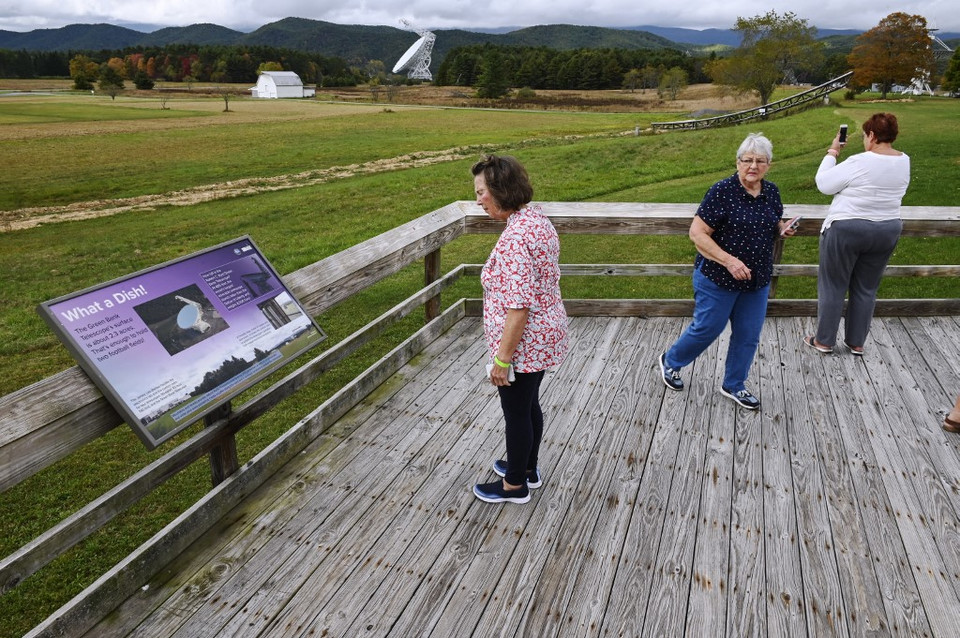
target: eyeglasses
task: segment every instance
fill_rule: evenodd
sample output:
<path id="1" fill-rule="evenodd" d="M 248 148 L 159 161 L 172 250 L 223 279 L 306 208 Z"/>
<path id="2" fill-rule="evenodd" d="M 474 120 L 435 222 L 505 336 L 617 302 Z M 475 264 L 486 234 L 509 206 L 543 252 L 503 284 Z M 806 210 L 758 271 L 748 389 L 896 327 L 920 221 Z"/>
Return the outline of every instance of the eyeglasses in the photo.
<path id="1" fill-rule="evenodd" d="M 738 158 L 738 161 L 744 164 L 749 165 L 765 166 L 770 162 L 764 158 L 744 158 Z"/>

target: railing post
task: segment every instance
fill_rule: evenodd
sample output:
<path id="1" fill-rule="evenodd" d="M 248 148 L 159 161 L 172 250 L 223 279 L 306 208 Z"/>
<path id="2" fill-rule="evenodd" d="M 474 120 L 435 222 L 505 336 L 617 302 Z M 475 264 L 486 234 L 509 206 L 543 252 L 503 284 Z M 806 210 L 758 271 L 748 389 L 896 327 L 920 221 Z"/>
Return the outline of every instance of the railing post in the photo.
<path id="1" fill-rule="evenodd" d="M 231 433 L 222 438 L 221 442 L 212 448 L 209 453 L 209 459 L 211 470 L 211 480 L 214 487 L 218 485 L 239 468 L 235 434 Z M 218 421 L 228 417 L 232 409 L 229 401 L 203 418 L 205 427 L 209 427 Z"/>
<path id="2" fill-rule="evenodd" d="M 773 265 L 775 266 L 780 264 L 782 259 L 782 255 L 784 248 L 784 236 L 778 236 L 775 240 L 773 248 Z M 779 275 L 772 275 L 768 296 L 771 299 L 776 297 L 776 292 Z"/>
<path id="3" fill-rule="evenodd" d="M 441 275 L 441 248 L 437 249 L 427 254 L 424 259 L 424 276 L 425 287 L 438 280 Z M 440 315 L 441 298 L 439 294 L 430 299 L 424 304 L 425 312 L 425 322 L 429 322 L 436 318 Z"/>

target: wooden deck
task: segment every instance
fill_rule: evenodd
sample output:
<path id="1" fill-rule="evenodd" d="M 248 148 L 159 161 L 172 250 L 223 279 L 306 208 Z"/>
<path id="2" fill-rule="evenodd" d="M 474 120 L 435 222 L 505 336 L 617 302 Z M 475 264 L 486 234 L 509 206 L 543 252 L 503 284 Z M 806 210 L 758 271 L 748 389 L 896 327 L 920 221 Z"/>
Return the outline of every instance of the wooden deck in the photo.
<path id="1" fill-rule="evenodd" d="M 960 437 L 941 431 L 942 415 L 960 389 L 960 318 L 876 318 L 865 357 L 819 355 L 799 342 L 812 325 L 811 318 L 769 318 L 749 384 L 764 402 L 760 413 L 741 410 L 717 392 L 726 336 L 683 373 L 688 390 L 671 393 L 660 381 L 654 357 L 679 334 L 687 318 L 573 318 L 571 324 L 574 349 L 566 363 L 545 379 L 542 397 L 548 421 L 541 456 L 544 485 L 527 505 L 489 505 L 472 497 L 471 484 L 494 478 L 489 464 L 503 453 L 502 419 L 495 391 L 482 378 L 483 347 L 479 319 L 465 318 L 337 423 L 88 635 L 93 636 L 404 636 L 466 637 L 679 636 L 956 636 L 960 625 Z"/>

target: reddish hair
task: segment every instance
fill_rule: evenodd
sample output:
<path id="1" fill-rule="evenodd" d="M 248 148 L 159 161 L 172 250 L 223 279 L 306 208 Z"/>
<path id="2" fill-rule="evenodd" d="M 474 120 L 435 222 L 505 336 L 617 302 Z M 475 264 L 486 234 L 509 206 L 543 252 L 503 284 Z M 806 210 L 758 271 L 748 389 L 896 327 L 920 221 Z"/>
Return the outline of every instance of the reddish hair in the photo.
<path id="1" fill-rule="evenodd" d="M 891 113 L 876 113 L 863 123 L 862 128 L 865 133 L 873 133 L 875 141 L 879 143 L 892 143 L 897 137 L 899 131 L 897 118 Z"/>

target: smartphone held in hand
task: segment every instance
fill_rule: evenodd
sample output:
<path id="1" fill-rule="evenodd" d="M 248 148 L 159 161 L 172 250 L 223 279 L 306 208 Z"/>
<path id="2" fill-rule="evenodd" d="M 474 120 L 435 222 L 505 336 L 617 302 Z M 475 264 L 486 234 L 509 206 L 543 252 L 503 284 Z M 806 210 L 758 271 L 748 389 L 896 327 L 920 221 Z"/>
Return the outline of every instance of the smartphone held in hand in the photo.
<path id="1" fill-rule="evenodd" d="M 516 380 L 513 365 L 511 364 L 508 370 L 508 381 L 513 382 Z M 488 379 L 489 379 L 493 369 L 494 364 L 489 362 L 486 366 L 486 374 Z"/>
<path id="2" fill-rule="evenodd" d="M 781 236 L 785 235 L 786 231 L 790 230 L 794 230 L 798 227 L 802 217 L 801 215 L 797 215 L 789 220 L 781 232 Z"/>
<path id="3" fill-rule="evenodd" d="M 840 126 L 839 132 L 839 136 L 838 141 L 842 145 L 846 143 L 847 137 L 848 125 L 844 124 Z"/>

